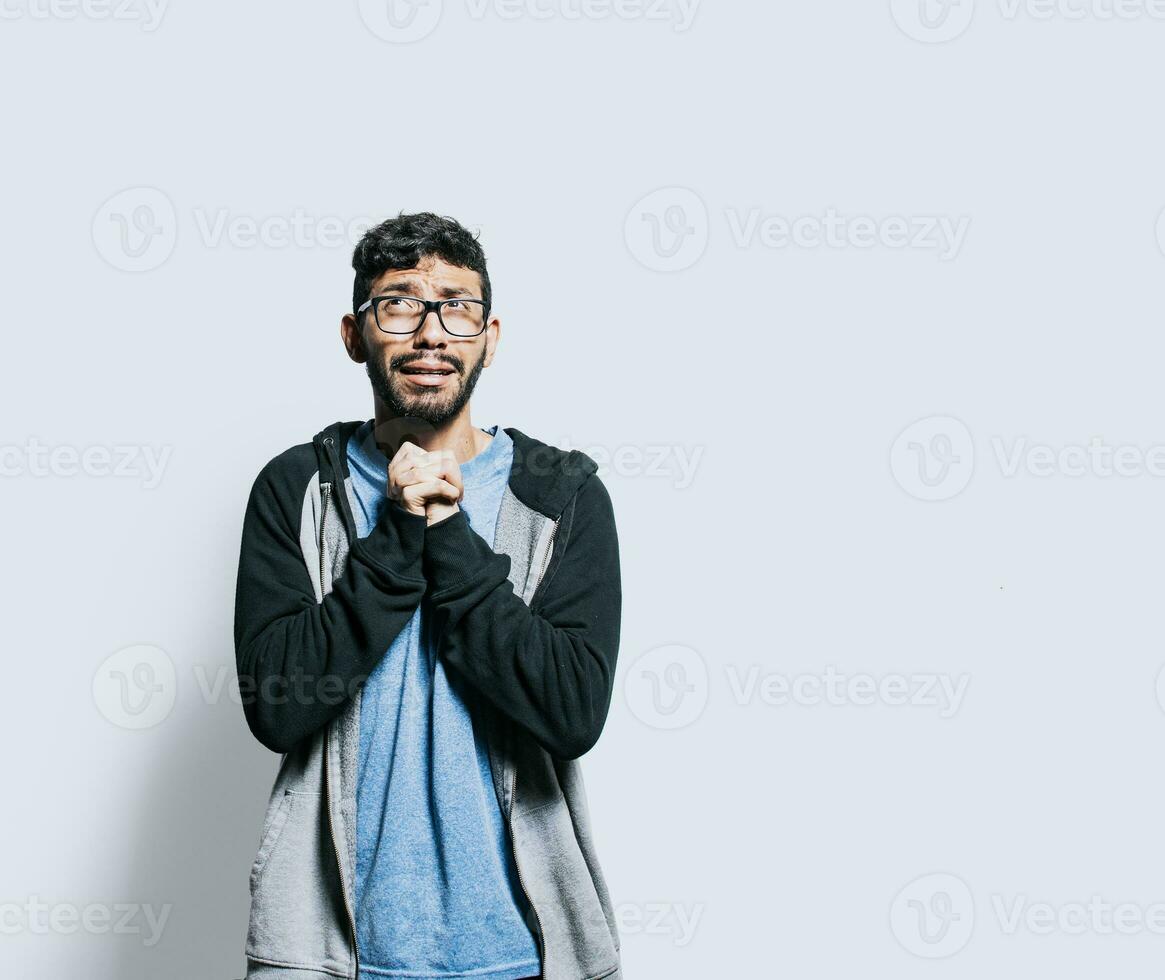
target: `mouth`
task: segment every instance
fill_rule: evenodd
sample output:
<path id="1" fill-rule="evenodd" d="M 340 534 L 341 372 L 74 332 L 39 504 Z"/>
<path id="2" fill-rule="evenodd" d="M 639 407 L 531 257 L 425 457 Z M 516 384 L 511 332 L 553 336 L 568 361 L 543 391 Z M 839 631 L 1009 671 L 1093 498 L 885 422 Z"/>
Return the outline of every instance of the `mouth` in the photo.
<path id="1" fill-rule="evenodd" d="M 412 384 L 423 387 L 437 387 L 446 383 L 455 373 L 453 369 L 446 366 L 429 366 L 410 364 L 401 368 L 400 373 L 406 376 Z"/>

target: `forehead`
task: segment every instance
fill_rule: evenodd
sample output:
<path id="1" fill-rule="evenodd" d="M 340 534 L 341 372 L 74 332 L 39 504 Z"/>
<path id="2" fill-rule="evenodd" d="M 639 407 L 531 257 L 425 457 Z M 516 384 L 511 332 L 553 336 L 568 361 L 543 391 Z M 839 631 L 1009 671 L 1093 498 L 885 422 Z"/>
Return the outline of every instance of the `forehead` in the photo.
<path id="1" fill-rule="evenodd" d="M 463 267 L 450 264 L 437 257 L 424 256 L 415 268 L 407 269 L 395 269 L 385 272 L 373 282 L 372 294 L 382 291 L 390 285 L 407 280 L 435 290 L 440 289 L 445 290 L 458 289 L 477 296 L 481 289 L 481 279 L 477 272 Z"/>

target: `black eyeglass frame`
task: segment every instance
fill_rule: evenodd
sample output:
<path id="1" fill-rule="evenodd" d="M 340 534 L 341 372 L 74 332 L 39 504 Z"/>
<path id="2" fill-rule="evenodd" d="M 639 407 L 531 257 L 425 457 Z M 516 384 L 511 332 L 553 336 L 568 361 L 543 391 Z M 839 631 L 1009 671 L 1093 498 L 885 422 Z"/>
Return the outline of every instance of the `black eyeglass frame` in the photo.
<path id="1" fill-rule="evenodd" d="M 484 300 L 467 297 L 457 297 L 441 300 L 428 300 L 418 297 L 396 294 L 381 294 L 370 298 L 357 309 L 357 316 L 361 315 L 371 307 L 374 314 L 374 320 L 377 326 L 382 332 L 396 336 L 405 336 L 415 333 L 423 324 L 430 312 L 436 313 L 438 321 L 444 330 L 452 336 L 462 339 L 467 339 L 480 336 L 488 324 L 490 310 Z M 422 304 L 424 309 L 418 318 L 415 328 L 408 331 L 397 331 L 387 330 L 381 323 L 379 317 L 379 307 L 382 300 L 400 299 Z M 482 328 L 472 335 L 454 333 L 444 322 L 441 311 L 447 304 L 456 302 L 477 304 L 482 307 Z"/>

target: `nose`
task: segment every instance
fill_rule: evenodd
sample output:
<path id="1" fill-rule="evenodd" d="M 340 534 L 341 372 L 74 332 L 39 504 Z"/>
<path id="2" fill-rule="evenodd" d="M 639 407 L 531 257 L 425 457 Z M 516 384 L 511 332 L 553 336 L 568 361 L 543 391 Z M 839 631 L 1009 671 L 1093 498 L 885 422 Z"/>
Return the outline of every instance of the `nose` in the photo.
<path id="1" fill-rule="evenodd" d="M 445 346 L 445 331 L 434 309 L 426 312 L 426 314 L 414 335 L 414 343 L 420 346 L 428 347 Z"/>

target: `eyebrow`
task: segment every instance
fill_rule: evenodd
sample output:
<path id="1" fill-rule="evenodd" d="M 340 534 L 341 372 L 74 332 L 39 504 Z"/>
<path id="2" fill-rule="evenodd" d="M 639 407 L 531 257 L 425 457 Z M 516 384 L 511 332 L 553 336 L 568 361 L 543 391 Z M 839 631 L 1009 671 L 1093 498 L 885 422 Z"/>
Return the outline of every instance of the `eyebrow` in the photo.
<path id="1" fill-rule="evenodd" d="M 421 290 L 417 281 L 410 279 L 402 279 L 388 284 L 383 287 L 379 295 L 395 292 L 419 296 Z M 473 295 L 464 287 L 449 286 L 438 287 L 437 293 L 443 297 L 459 297 Z"/>

